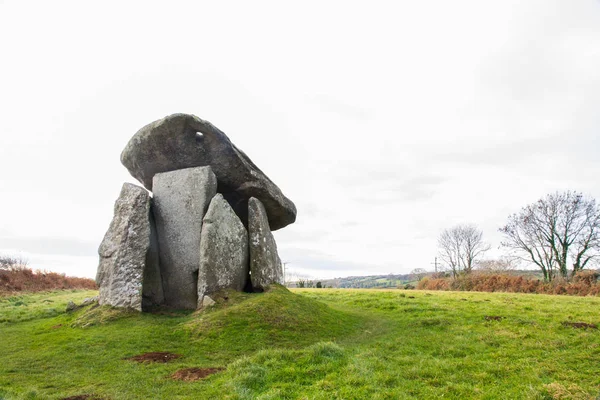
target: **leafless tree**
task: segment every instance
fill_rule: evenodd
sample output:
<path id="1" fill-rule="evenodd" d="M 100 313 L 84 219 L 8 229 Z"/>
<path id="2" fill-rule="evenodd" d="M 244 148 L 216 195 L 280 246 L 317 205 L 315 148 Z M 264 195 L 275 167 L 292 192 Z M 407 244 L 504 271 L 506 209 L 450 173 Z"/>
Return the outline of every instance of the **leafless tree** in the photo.
<path id="1" fill-rule="evenodd" d="M 452 228 L 444 230 L 441 234 L 438 240 L 438 245 L 441 259 L 447 264 L 454 278 L 461 273 L 470 273 L 473 269 L 475 261 L 491 248 L 490 246 L 482 240 L 483 233 L 473 225 L 458 225 Z"/>
<path id="2" fill-rule="evenodd" d="M 475 269 L 479 271 L 493 274 L 504 273 L 510 272 L 515 269 L 515 264 L 513 259 L 506 257 L 495 259 L 489 259 L 481 260 L 477 261 L 475 265 Z"/>
<path id="3" fill-rule="evenodd" d="M 499 230 L 506 236 L 501 245 L 510 250 L 514 256 L 537 265 L 542 271 L 545 279 L 550 281 L 558 275 L 568 279 L 568 268 L 571 261 L 573 274 L 593 263 L 600 254 L 600 210 L 595 200 L 573 191 L 567 191 L 550 194 L 534 203 L 524 207 L 516 214 L 509 216 L 508 223 Z"/>
<path id="4" fill-rule="evenodd" d="M 416 279 L 416 280 L 420 280 L 427 275 L 427 271 L 423 268 L 414 268 L 410 273 L 412 276 L 413 274 Z"/>
<path id="5" fill-rule="evenodd" d="M 26 268 L 28 264 L 27 260 L 26 260 L 21 257 L 17 257 L 6 255 L 0 255 L 0 270 L 4 269 L 7 270 L 16 270 Z"/>

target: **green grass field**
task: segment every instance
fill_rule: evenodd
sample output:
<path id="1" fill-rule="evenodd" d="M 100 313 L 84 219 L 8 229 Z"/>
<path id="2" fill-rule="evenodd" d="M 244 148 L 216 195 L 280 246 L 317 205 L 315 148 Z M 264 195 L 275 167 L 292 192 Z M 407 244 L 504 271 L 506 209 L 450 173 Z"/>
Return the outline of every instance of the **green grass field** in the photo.
<path id="1" fill-rule="evenodd" d="M 573 322 L 600 324 L 600 298 L 490 293 L 404 291 L 400 290 L 298 289 L 292 293 L 281 287 L 262 294 L 229 294 L 228 299 L 202 313 L 172 312 L 141 314 L 102 307 L 87 307 L 71 313 L 63 312 L 68 300 L 80 301 L 96 292 L 57 292 L 0 298 L 0 399 L 59 399 L 87 394 L 89 399 L 466 399 L 596 399 L 600 392 L 600 330 L 582 329 L 564 323 Z M 170 377 L 178 370 L 191 367 L 223 367 L 223 371 L 194 382 L 174 380 Z M 125 359 L 147 352 L 171 352 L 182 356 L 168 363 L 138 363 Z"/>

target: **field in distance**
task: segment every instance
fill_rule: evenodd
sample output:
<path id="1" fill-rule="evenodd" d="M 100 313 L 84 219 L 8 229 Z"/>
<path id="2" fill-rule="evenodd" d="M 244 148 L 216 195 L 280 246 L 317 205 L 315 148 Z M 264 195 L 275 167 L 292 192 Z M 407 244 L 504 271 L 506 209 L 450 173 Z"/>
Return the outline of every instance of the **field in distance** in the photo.
<path id="1" fill-rule="evenodd" d="M 146 315 L 90 305 L 68 313 L 63 310 L 70 299 L 79 303 L 95 291 L 65 291 L 0 297 L 0 398 L 13 399 L 188 399 L 422 399 L 426 398 L 475 399 L 593 399 L 600 395 L 600 298 L 498 293 L 331 289 L 287 289 L 280 287 L 262 294 L 227 293 L 216 306 L 204 312 L 162 312 Z"/>

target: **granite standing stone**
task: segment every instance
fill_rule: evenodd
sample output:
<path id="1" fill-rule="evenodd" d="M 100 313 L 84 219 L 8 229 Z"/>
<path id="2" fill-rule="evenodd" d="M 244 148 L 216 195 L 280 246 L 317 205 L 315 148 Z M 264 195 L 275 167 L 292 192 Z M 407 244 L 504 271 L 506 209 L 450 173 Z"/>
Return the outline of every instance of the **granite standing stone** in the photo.
<path id="1" fill-rule="evenodd" d="M 158 245 L 160 252 L 160 264 L 165 302 L 169 306 L 180 309 L 197 309 L 197 291 L 202 221 L 212 198 L 216 195 L 217 183 L 215 176 L 210 167 L 197 167 L 156 174 L 153 181 L 154 198 L 153 209 L 157 227 Z"/>
<path id="2" fill-rule="evenodd" d="M 148 257 L 151 244 L 150 203 L 149 193 L 143 188 L 125 182 L 114 207 L 114 216 L 101 244 L 98 251 L 100 258 L 96 281 L 100 289 L 99 298 L 99 304 L 142 310 L 142 286 L 147 262 L 156 262 Z M 158 270 L 158 265 L 150 265 L 147 269 Z"/>
<path id="3" fill-rule="evenodd" d="M 218 180 L 218 190 L 232 206 L 245 225 L 247 221 L 247 202 L 250 197 L 255 197 L 262 202 L 266 210 L 271 230 L 276 230 L 294 222 L 296 218 L 296 208 L 293 202 L 283 195 L 281 191 L 251 160 L 245 153 L 236 147 L 224 133 L 209 122 L 189 114 L 173 114 L 143 127 L 133 136 L 121 154 L 121 161 L 131 174 L 149 190 L 153 190 L 153 177 L 158 173 L 199 166 L 210 166 Z"/>
<path id="4" fill-rule="evenodd" d="M 272 233 L 269 228 L 265 209 L 262 203 L 256 198 L 250 198 L 248 210 L 249 242 L 250 264 L 250 272 L 252 287 L 256 290 L 263 290 L 272 283 L 276 283 L 283 284 L 283 274 L 281 261 L 278 255 L 276 243 Z"/>
<path id="5" fill-rule="evenodd" d="M 202 302 L 209 303 L 212 299 L 205 297 L 225 288 L 243 291 L 248 275 L 248 234 L 245 227 L 231 207 L 221 194 L 217 194 L 212 200 L 203 221 L 200 245 L 200 264 L 198 280 L 198 307 L 207 306 Z"/>

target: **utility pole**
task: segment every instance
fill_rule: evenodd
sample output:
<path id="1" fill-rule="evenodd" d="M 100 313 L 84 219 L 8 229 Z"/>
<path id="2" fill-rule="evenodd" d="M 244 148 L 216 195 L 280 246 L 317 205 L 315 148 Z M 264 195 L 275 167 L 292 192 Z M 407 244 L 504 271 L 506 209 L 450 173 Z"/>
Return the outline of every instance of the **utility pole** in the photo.
<path id="1" fill-rule="evenodd" d="M 438 271 L 438 266 L 437 257 L 435 257 L 435 259 L 434 263 L 429 263 L 435 266 L 435 273 L 439 272 Z"/>
<path id="2" fill-rule="evenodd" d="M 284 286 L 287 286 L 286 275 L 287 264 L 291 264 L 291 262 L 284 262 L 282 263 L 283 265 L 284 281 Z"/>

